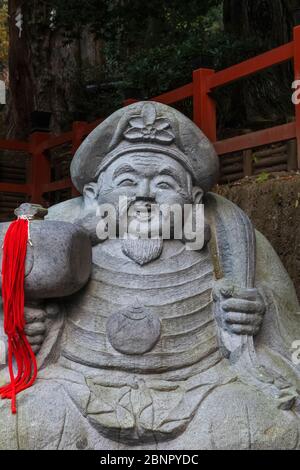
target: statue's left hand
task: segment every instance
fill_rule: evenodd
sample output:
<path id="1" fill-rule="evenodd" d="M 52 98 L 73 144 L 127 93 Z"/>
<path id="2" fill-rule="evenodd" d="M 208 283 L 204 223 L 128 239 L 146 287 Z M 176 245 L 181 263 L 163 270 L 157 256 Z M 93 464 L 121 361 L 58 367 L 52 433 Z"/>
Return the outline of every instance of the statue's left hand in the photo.
<path id="1" fill-rule="evenodd" d="M 219 298 L 220 302 L 220 306 L 226 327 L 231 332 L 240 335 L 249 335 L 254 336 L 259 332 L 263 319 L 265 311 L 265 304 L 261 295 L 257 289 L 234 288 L 233 290 L 228 289 L 225 287 L 220 289 L 220 294 Z"/>

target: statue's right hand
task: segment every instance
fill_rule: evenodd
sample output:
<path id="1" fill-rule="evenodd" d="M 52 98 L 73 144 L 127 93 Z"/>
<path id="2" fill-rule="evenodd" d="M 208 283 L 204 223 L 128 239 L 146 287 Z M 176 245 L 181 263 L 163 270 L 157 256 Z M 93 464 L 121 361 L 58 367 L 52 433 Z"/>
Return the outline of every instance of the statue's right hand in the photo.
<path id="1" fill-rule="evenodd" d="M 24 308 L 24 314 L 26 323 L 25 330 L 26 335 L 34 353 L 38 354 L 45 340 L 49 326 L 49 321 L 57 315 L 59 314 L 60 310 L 59 305 L 51 302 L 45 305 L 41 304 L 33 305 L 26 305 Z M 3 325 L 3 313 L 0 308 L 0 370 L 7 364 L 7 338 L 4 332 Z"/>
<path id="2" fill-rule="evenodd" d="M 46 319 L 54 316 L 59 313 L 59 306 L 56 304 L 50 303 L 44 306 L 24 306 L 24 314 L 26 323 L 25 330 L 26 335 L 34 353 L 37 354 L 40 350 L 42 346 L 46 336 L 47 332 Z"/>
<path id="3" fill-rule="evenodd" d="M 34 353 L 37 354 L 39 351 L 44 341 L 46 333 L 46 327 L 45 323 L 46 313 L 42 308 L 31 307 L 25 306 L 24 309 L 24 314 L 26 323 L 25 330 L 26 335 Z"/>
<path id="4" fill-rule="evenodd" d="M 44 341 L 46 333 L 46 327 L 45 322 L 46 314 L 44 310 L 40 308 L 30 307 L 24 306 L 24 314 L 26 322 L 25 331 L 28 341 L 31 346 L 34 353 L 37 354 L 39 351 Z M 2 315 L 0 342 L 0 370 L 7 366 L 7 362 L 8 342 L 7 337 L 4 332 L 3 325 L 3 317 Z"/>

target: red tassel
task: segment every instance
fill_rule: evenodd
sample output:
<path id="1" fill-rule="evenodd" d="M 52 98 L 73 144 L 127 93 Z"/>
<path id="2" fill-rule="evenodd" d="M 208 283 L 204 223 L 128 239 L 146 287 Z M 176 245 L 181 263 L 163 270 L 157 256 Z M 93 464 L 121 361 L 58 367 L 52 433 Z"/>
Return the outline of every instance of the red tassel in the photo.
<path id="1" fill-rule="evenodd" d="M 0 388 L 0 395 L 2 399 L 11 399 L 11 405 L 12 413 L 16 414 L 16 395 L 22 391 L 32 386 L 35 381 L 37 374 L 37 365 L 35 356 L 25 334 L 24 297 L 25 261 L 26 256 L 29 228 L 29 221 L 25 218 L 20 218 L 10 224 L 5 236 L 3 248 L 2 273 L 2 293 L 4 317 L 4 330 L 8 338 L 8 365 L 10 376 L 10 384 Z M 15 376 L 14 362 L 17 373 Z"/>

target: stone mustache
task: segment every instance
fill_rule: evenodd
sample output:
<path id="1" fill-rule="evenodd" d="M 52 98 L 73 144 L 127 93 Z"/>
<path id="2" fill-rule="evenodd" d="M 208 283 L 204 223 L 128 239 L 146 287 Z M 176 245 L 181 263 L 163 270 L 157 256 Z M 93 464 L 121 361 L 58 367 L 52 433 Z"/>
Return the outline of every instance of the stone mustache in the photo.
<path id="1" fill-rule="evenodd" d="M 12 416 L 7 400 L 0 403 L 0 449 L 185 449 L 277 449 L 300 448 L 299 384 L 300 370 L 292 361 L 292 343 L 300 339 L 300 311 L 293 285 L 274 250 L 238 207 L 210 191 L 218 178 L 218 159 L 211 143 L 191 121 L 175 109 L 153 102 L 140 102 L 117 111 L 96 128 L 85 140 L 74 157 L 71 168 L 72 180 L 82 196 L 51 207 L 45 219 L 31 222 L 32 248 L 28 249 L 25 280 L 27 332 L 36 353 L 39 365 L 39 376 L 35 385 L 18 396 L 18 417 Z M 169 239 L 97 239 L 96 228 L 99 221 L 98 209 L 101 204 L 113 204 L 117 209 L 120 196 L 125 196 L 140 205 L 150 200 L 158 204 L 205 204 L 205 244 L 201 250 L 187 250 L 185 240 Z M 0 374 L 0 384 L 7 380 L 7 371 L 4 365 Z M 2 239 L 8 224 L 2 224 L 0 231 Z"/>

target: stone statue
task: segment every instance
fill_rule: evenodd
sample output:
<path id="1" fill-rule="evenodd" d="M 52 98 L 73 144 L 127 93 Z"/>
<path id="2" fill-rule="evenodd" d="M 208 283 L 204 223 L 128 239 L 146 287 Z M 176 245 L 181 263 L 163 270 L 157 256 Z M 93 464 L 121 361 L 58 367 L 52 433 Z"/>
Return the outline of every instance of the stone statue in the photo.
<path id="1" fill-rule="evenodd" d="M 274 250 L 239 208 L 227 200 L 210 192 L 218 177 L 218 159 L 211 143 L 191 121 L 173 108 L 155 102 L 139 102 L 117 111 L 96 128 L 85 140 L 74 157 L 71 168 L 72 181 L 83 196 L 52 206 L 44 221 L 31 221 L 33 259 L 31 263 L 36 275 L 28 274 L 25 280 L 27 331 L 35 348 L 39 366 L 38 379 L 34 386 L 17 396 L 18 414 L 12 416 L 8 399 L 0 402 L 0 449 L 195 449 L 300 449 L 299 367 L 293 359 L 295 341 L 300 340 L 300 311 L 293 285 Z M 97 228 L 103 218 L 98 209 L 102 204 L 112 204 L 117 210 L 118 218 L 122 215 L 118 203 L 120 196 L 127 196 L 129 203 L 123 211 L 133 208 L 132 217 L 137 219 L 149 204 L 205 205 L 204 243 L 201 249 L 188 250 L 185 239 L 176 239 L 172 228 L 169 239 L 160 235 L 153 239 L 119 237 L 99 240 Z M 7 381 L 7 370 L 3 365 L 0 383 Z"/>

